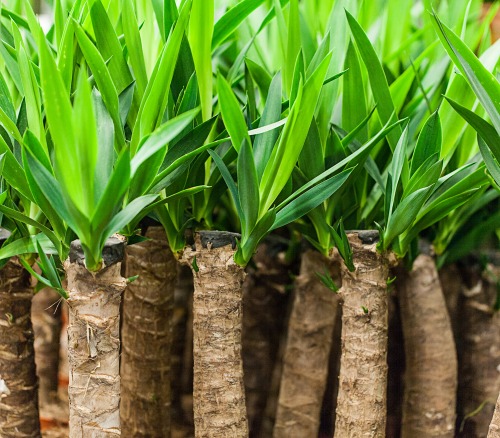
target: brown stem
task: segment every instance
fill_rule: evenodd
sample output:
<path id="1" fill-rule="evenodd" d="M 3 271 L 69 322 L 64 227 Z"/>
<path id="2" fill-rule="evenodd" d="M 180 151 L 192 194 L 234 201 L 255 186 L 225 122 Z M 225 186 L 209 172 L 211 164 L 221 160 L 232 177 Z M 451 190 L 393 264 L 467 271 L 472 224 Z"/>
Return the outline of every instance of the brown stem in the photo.
<path id="1" fill-rule="evenodd" d="M 107 246 L 116 256 L 109 261 L 107 266 L 96 272 L 89 272 L 84 265 L 82 257 L 75 254 L 79 248 L 79 241 L 73 242 L 69 260 L 64 263 L 67 278 L 69 293 L 68 305 L 69 309 L 68 341 L 70 422 L 70 438 L 86 438 L 91 437 L 108 438 L 120 436 L 120 417 L 119 413 L 120 393 L 119 359 L 120 341 L 119 337 L 121 296 L 126 286 L 126 281 L 120 274 L 124 244 L 116 238 L 110 238 Z"/>
<path id="2" fill-rule="evenodd" d="M 376 249 L 376 243 L 363 243 L 361 231 L 348 234 L 353 253 L 355 272 L 350 272 L 342 263 L 342 284 L 341 295 L 343 299 L 342 320 L 342 350 L 336 423 L 335 428 L 336 437 L 385 437 L 386 417 L 387 357 L 388 305 L 387 287 L 388 265 L 386 260 Z"/>
<path id="3" fill-rule="evenodd" d="M 170 358 L 172 339 L 172 319 L 174 292 L 177 272 L 177 261 L 169 248 L 165 233 L 162 227 L 148 227 L 146 235 L 150 240 L 126 247 L 126 277 L 139 276 L 139 278 L 128 285 L 124 294 L 121 334 L 122 338 L 121 375 L 121 386 L 122 392 L 120 410 L 123 437 L 142 437 L 157 438 L 170 436 L 171 413 Z"/>
<path id="4" fill-rule="evenodd" d="M 500 393 L 499 395 L 496 404 L 494 414 L 491 422 L 489 428 L 489 430 L 487 438 L 500 438 Z"/>
<path id="5" fill-rule="evenodd" d="M 62 323 L 61 314 L 61 297 L 54 289 L 46 288 L 40 291 L 33 297 L 32 304 L 32 320 L 35 337 L 35 344 L 34 342 L 37 373 L 39 380 L 39 397 L 41 406 L 57 403 L 58 399 L 59 367 L 60 340 Z"/>
<path id="6" fill-rule="evenodd" d="M 287 343 L 285 355 L 276 422 L 274 429 L 274 438 L 297 436 L 312 437 L 318 435 L 321 407 L 326 384 L 333 329 L 337 314 L 338 296 L 321 282 L 317 275 L 329 275 L 338 286 L 340 274 L 338 264 L 314 250 L 308 250 L 302 256 L 300 275 L 296 280 L 295 297 L 289 322 Z"/>
<path id="7" fill-rule="evenodd" d="M 452 438 L 454 434 L 457 379 L 457 362 L 455 345 L 449 317 L 435 264 L 433 258 L 422 253 L 415 260 L 412 271 L 406 274 L 402 272 L 398 277 L 398 292 L 403 328 L 406 362 L 405 388 L 403 410 L 402 437 L 407 438 L 418 436 Z"/>
<path id="8" fill-rule="evenodd" d="M 460 425 L 464 427 L 460 436 L 467 437 L 482 438 L 486 437 L 495 406 L 495 400 L 500 389 L 500 374 L 497 368 L 500 361 L 500 313 L 492 311 L 497 295 L 497 279 L 490 276 L 487 272 L 495 269 L 492 265 L 488 265 L 488 270 L 482 274 L 477 263 L 472 263 L 464 268 L 468 284 L 463 286 L 460 301 L 459 313 L 461 346 L 459 354 L 459 370 L 458 377 L 459 381 L 458 400 Z"/>
<path id="9" fill-rule="evenodd" d="M 30 315 L 33 292 L 30 286 L 30 275 L 19 263 L 16 259 L 11 259 L 0 271 L 0 436 L 12 438 L 21 437 L 40 437 L 40 431 L 38 401 L 38 385 L 35 366 L 34 337 Z"/>
<path id="10" fill-rule="evenodd" d="M 243 438 L 248 437 L 248 426 L 246 412 L 241 353 L 241 322 L 242 284 L 245 274 L 243 268 L 234 263 L 234 237 L 226 241 L 218 239 L 222 233 L 210 232 L 201 232 L 195 236 L 195 249 L 189 248 L 185 250 L 183 259 L 193 269 L 194 285 L 193 319 L 194 353 L 194 412 L 196 437 L 228 437 Z"/>

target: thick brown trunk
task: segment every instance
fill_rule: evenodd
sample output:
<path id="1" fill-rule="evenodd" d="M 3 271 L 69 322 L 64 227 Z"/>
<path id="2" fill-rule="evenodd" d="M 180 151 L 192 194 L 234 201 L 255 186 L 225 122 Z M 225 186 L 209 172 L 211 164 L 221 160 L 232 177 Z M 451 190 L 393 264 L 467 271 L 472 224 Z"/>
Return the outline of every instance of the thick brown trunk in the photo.
<path id="1" fill-rule="evenodd" d="M 273 434 L 275 438 L 302 437 L 313 437 L 318 435 L 323 396 L 326 385 L 333 330 L 335 324 L 339 299 L 335 292 L 325 286 L 317 275 L 328 275 L 339 285 L 339 263 L 326 257 L 314 250 L 308 250 L 302 256 L 300 275 L 296 281 L 295 294 L 292 312 L 289 321 L 288 334 L 276 421 Z"/>
<path id="2" fill-rule="evenodd" d="M 108 438 L 121 436 L 119 409 L 120 399 L 120 387 L 119 364 L 120 342 L 119 333 L 121 296 L 126 286 L 126 280 L 120 275 L 124 244 L 116 238 L 110 238 L 104 250 L 111 253 L 109 258 L 104 258 L 107 265 L 97 272 L 89 272 L 84 265 L 83 255 L 78 241 L 73 242 L 69 259 L 65 263 L 69 294 L 68 304 L 69 308 L 68 343 L 69 372 L 70 438 Z"/>
<path id="3" fill-rule="evenodd" d="M 123 436 L 132 438 L 149 437 L 170 437 L 171 413 L 170 355 L 172 340 L 172 319 L 174 292 L 177 273 L 177 261 L 169 248 L 164 229 L 160 227 L 148 227 L 146 235 L 150 240 L 126 247 L 126 277 L 140 275 L 138 279 L 129 284 L 125 290 L 123 302 L 121 335 L 122 343 L 121 368 L 121 397 L 120 412 Z"/>
<path id="4" fill-rule="evenodd" d="M 455 345 L 449 317 L 434 260 L 430 255 L 420 254 L 415 261 L 412 271 L 407 273 L 401 272 L 398 278 L 398 291 L 403 329 L 406 361 L 405 387 L 404 394 L 402 438 L 412 438 L 417 436 L 450 438 L 454 436 L 457 381 L 457 362 Z"/>
<path id="5" fill-rule="evenodd" d="M 33 292 L 30 286 L 30 275 L 15 259 L 11 259 L 0 271 L 0 436 L 8 438 L 25 437 L 40 437 L 40 431 L 38 401 L 38 386 L 35 366 L 34 337 L 30 315 Z"/>
<path id="6" fill-rule="evenodd" d="M 45 288 L 40 291 L 33 297 L 32 304 L 32 320 L 35 337 L 35 354 L 37 373 L 39 380 L 39 399 L 41 407 L 48 405 L 58 403 L 58 397 L 60 340 L 62 323 L 61 314 L 61 297 L 55 289 Z"/>
<path id="7" fill-rule="evenodd" d="M 184 260 L 192 267 L 194 280 L 193 323 L 194 349 L 194 387 L 193 391 L 194 403 L 195 437 L 219 437 L 246 438 L 248 434 L 241 353 L 242 299 L 242 285 L 245 275 L 243 268 L 235 264 L 234 259 L 235 236 L 229 233 L 201 232 L 195 236 L 195 249 L 187 248 L 184 253 Z"/>
<path id="8" fill-rule="evenodd" d="M 249 425 L 249 437 L 260 437 L 262 433 L 262 425 L 270 388 L 286 312 L 286 297 L 285 288 L 290 282 L 290 266 L 278 251 L 276 247 L 267 242 L 261 244 L 253 258 L 254 268 L 249 266 L 243 287 L 243 315 L 242 338 L 242 351 L 246 400 Z"/>
<path id="9" fill-rule="evenodd" d="M 488 438 L 500 438 L 500 393 L 499 395 L 496 404 L 496 405 L 493 417 L 489 427 L 489 431 L 487 437 Z"/>
<path id="10" fill-rule="evenodd" d="M 461 346 L 459 354 L 459 389 L 458 394 L 459 418 L 462 428 L 460 436 L 474 438 L 486 438 L 488 430 L 495 406 L 495 401 L 500 389 L 500 375 L 498 367 L 500 362 L 500 313 L 492 311 L 497 295 L 497 278 L 492 278 L 488 272 L 481 273 L 477 263 L 465 267 L 467 286 L 464 285 L 460 303 L 460 334 Z M 489 264 L 488 270 L 493 274 L 495 268 Z M 476 270 L 470 268 L 475 265 Z"/>
<path id="11" fill-rule="evenodd" d="M 335 428 L 336 437 L 384 437 L 386 425 L 387 351 L 388 316 L 388 300 L 387 291 L 388 265 L 386 260 L 376 249 L 376 243 L 371 243 L 377 237 L 375 232 L 354 232 L 348 234 L 353 253 L 355 272 L 350 272 L 342 263 L 342 284 L 341 295 L 343 299 L 342 320 L 342 350 L 336 423 Z"/>

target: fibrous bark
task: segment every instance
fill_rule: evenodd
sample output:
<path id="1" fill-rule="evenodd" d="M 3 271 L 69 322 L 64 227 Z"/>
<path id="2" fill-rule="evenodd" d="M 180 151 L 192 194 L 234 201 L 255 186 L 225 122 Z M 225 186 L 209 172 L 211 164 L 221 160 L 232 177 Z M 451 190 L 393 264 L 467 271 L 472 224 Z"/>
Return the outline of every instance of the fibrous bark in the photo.
<path id="1" fill-rule="evenodd" d="M 0 436 L 8 438 L 25 437 L 40 437 L 40 431 L 38 401 L 38 388 L 35 364 L 34 343 L 34 336 L 30 314 L 33 292 L 30 286 L 30 275 L 20 264 L 16 259 L 11 259 L 0 271 Z"/>
<path id="2" fill-rule="evenodd" d="M 460 427 L 461 436 L 473 438 L 486 438 L 495 406 L 495 401 L 500 389 L 500 375 L 498 367 L 500 363 L 500 313 L 493 310 L 497 295 L 497 278 L 493 278 L 495 267 L 489 264 L 486 271 L 481 272 L 477 263 L 471 263 L 465 268 L 466 284 L 462 289 L 459 309 L 460 333 L 461 347 L 459 351 L 459 384 L 458 399 Z"/>
<path id="3" fill-rule="evenodd" d="M 64 265 L 68 282 L 69 296 L 68 302 L 69 310 L 68 340 L 70 423 L 70 438 L 104 438 L 121 436 L 119 407 L 120 401 L 120 387 L 119 364 L 120 342 L 119 333 L 121 296 L 126 286 L 126 280 L 120 274 L 124 245 L 118 238 L 110 238 L 103 251 L 109 251 L 110 257 L 104 257 L 106 265 L 97 272 L 89 272 L 85 267 L 79 241 L 72 242 L 70 256 Z"/>
<path id="4" fill-rule="evenodd" d="M 377 252 L 372 233 L 354 232 L 347 235 L 352 248 L 355 271 L 351 273 L 342 263 L 342 287 L 340 293 L 343 300 L 342 319 L 342 350 L 335 432 L 336 436 L 349 438 L 362 437 L 384 437 L 386 425 L 387 351 L 388 298 L 387 293 L 388 264 L 385 257 Z"/>
<path id="5" fill-rule="evenodd" d="M 454 436 L 457 377 L 457 362 L 455 345 L 449 317 L 434 260 L 430 255 L 420 254 L 415 261 L 412 270 L 406 274 L 401 271 L 398 277 L 398 293 L 403 329 L 406 363 L 402 432 L 402 438 L 410 438 L 418 436 L 450 438 Z"/>
<path id="6" fill-rule="evenodd" d="M 312 437 L 318 435 L 321 406 L 326 385 L 333 330 L 335 324 L 339 299 L 335 292 L 325 286 L 317 275 L 329 275 L 339 286 L 339 263 L 322 255 L 318 251 L 308 250 L 302 256 L 300 275 L 296 281 L 295 294 L 292 312 L 289 321 L 288 334 L 276 421 L 274 432 L 274 438 L 297 436 Z"/>
<path id="7" fill-rule="evenodd" d="M 489 427 L 489 432 L 487 438 L 500 438 L 500 393 L 499 395 L 496 404 L 496 405 L 493 417 Z"/>
<path id="8" fill-rule="evenodd" d="M 170 357 L 172 339 L 172 319 L 174 292 L 177 273 L 177 262 L 169 247 L 163 227 L 148 227 L 146 235 L 150 240 L 126 247 L 126 277 L 139 276 L 139 278 L 128 285 L 124 293 L 121 334 L 122 338 L 121 375 L 122 392 L 120 410 L 123 437 L 143 438 L 170 437 L 171 412 Z"/>
<path id="9" fill-rule="evenodd" d="M 58 399 L 59 367 L 60 341 L 62 323 L 61 314 L 61 297 L 58 292 L 50 288 L 45 288 L 40 291 L 33 297 L 32 304 L 32 320 L 35 336 L 35 340 L 34 344 L 37 373 L 39 380 L 39 398 L 41 406 L 57 403 Z"/>
<path id="10" fill-rule="evenodd" d="M 194 280 L 193 322 L 194 352 L 194 387 L 193 391 L 194 403 L 195 437 L 247 437 L 248 433 L 241 354 L 242 284 L 245 274 L 243 269 L 234 262 L 235 235 L 229 233 L 201 232 L 195 235 L 195 248 L 186 248 L 183 258 L 192 268 Z"/>

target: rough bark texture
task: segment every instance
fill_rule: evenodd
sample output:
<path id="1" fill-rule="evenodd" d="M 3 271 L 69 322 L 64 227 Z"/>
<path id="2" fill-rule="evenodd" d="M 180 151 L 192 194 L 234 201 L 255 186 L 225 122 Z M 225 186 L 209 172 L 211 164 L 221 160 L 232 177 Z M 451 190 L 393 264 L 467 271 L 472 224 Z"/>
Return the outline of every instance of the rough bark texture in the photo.
<path id="1" fill-rule="evenodd" d="M 462 287 L 462 279 L 461 270 L 456 263 L 450 265 L 446 265 L 439 270 L 439 278 L 447 308 L 449 317 L 458 351 L 460 351 L 459 344 L 460 341 L 459 336 L 459 304 Z"/>
<path id="2" fill-rule="evenodd" d="M 11 259 L 0 271 L 0 436 L 8 438 L 25 437 L 40 437 L 40 432 L 38 402 L 38 386 L 35 366 L 34 337 L 30 315 L 33 292 L 30 286 L 30 275 L 15 259 Z"/>
<path id="3" fill-rule="evenodd" d="M 339 385 L 340 361 L 342 348 L 341 344 L 342 326 L 342 305 L 338 304 L 335 325 L 333 329 L 332 338 L 328 369 L 328 377 L 321 409 L 319 434 L 317 435 L 321 438 L 330 438 L 335 436 L 335 429 L 336 413 Z"/>
<path id="4" fill-rule="evenodd" d="M 146 235 L 150 240 L 126 247 L 126 277 L 140 275 L 138 279 L 129 284 L 125 290 L 123 302 L 121 335 L 122 339 L 121 373 L 121 386 L 122 392 L 120 410 L 122 429 L 122 436 L 134 438 L 144 437 L 155 438 L 170 436 L 171 408 L 170 356 L 172 340 L 172 319 L 174 292 L 177 273 L 177 261 L 169 248 L 165 233 L 162 227 L 148 227 Z"/>
<path id="5" fill-rule="evenodd" d="M 61 297 L 54 289 L 46 288 L 40 291 L 33 297 L 32 304 L 32 322 L 35 335 L 35 340 L 34 345 L 37 374 L 39 379 L 39 400 L 41 406 L 57 403 L 58 399 L 58 384 L 60 341 L 62 323 L 61 314 L 62 303 L 61 302 Z"/>
<path id="6" fill-rule="evenodd" d="M 452 329 L 434 260 L 430 255 L 420 254 L 415 261 L 412 271 L 406 274 L 402 272 L 398 277 L 398 290 L 405 346 L 406 366 L 402 431 L 402 438 L 425 437 L 454 437 L 457 378 L 457 359 Z"/>
<path id="7" fill-rule="evenodd" d="M 339 264 L 337 260 L 331 260 L 314 250 L 308 250 L 302 256 L 300 275 L 296 280 L 294 303 L 289 322 L 287 343 L 274 433 L 274 438 L 303 437 L 313 437 L 318 435 L 322 402 L 326 385 L 333 330 L 335 324 L 339 299 L 335 292 L 326 287 L 317 276 L 327 273 L 339 286 Z"/>
<path id="8" fill-rule="evenodd" d="M 287 298 L 285 290 L 290 281 L 290 266 L 285 260 L 279 247 L 266 242 L 261 244 L 253 258 L 254 266 L 248 268 L 243 288 L 243 308 L 242 351 L 245 389 L 250 437 L 260 437 L 262 433 L 262 425 L 273 373 L 286 313 L 286 302 Z"/>
<path id="9" fill-rule="evenodd" d="M 500 363 L 500 313 L 492 311 L 497 295 L 497 279 L 494 271 L 499 269 L 489 265 L 486 271 L 481 272 L 477 263 L 472 263 L 464 269 L 466 284 L 462 289 L 459 312 L 461 347 L 459 351 L 459 380 L 458 403 L 459 408 L 460 436 L 471 438 L 486 438 L 495 406 L 495 401 L 500 389 L 500 373 L 498 368 Z"/>
<path id="10" fill-rule="evenodd" d="M 496 405 L 493 417 L 489 427 L 489 431 L 487 437 L 488 438 L 500 438 L 500 393 L 499 395 L 496 404 Z"/>
<path id="11" fill-rule="evenodd" d="M 126 280 L 120 275 L 121 261 L 115 261 L 96 272 L 89 272 L 82 263 L 80 258 L 72 258 L 70 253 L 70 259 L 65 264 L 69 293 L 68 305 L 69 309 L 68 344 L 69 372 L 70 438 L 103 438 L 120 436 L 120 416 L 119 412 L 120 394 L 119 358 L 120 348 L 120 340 L 119 336 L 121 296 L 126 286 Z"/>
<path id="12" fill-rule="evenodd" d="M 186 248 L 183 259 L 192 267 L 194 280 L 193 324 L 194 350 L 194 416 L 196 437 L 232 437 L 236 438 L 248 436 L 248 426 L 246 412 L 241 353 L 242 295 L 242 284 L 245 274 L 243 269 L 234 263 L 234 237 L 232 242 L 208 241 L 205 233 L 198 233 L 195 239 L 195 249 Z"/>
<path id="13" fill-rule="evenodd" d="M 342 320 L 342 351 L 336 423 L 335 428 L 336 436 L 348 438 L 384 437 L 386 425 L 387 351 L 388 314 L 387 305 L 387 290 L 388 266 L 386 260 L 376 249 L 376 243 L 362 243 L 360 231 L 348 234 L 353 253 L 355 271 L 350 273 L 342 263 L 342 284 L 341 295 L 343 299 Z"/>

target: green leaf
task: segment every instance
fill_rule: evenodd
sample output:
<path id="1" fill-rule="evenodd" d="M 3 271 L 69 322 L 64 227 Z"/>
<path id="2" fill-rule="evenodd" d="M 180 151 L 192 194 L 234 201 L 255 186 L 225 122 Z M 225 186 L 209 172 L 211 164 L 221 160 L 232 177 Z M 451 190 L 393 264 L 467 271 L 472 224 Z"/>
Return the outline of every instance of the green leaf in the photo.
<path id="1" fill-rule="evenodd" d="M 428 118 L 420 134 L 412 157 L 410 174 L 413 175 L 416 171 L 428 157 L 441 152 L 442 138 L 441 125 L 438 112 L 436 111 Z"/>
<path id="2" fill-rule="evenodd" d="M 368 37 L 361 27 L 352 15 L 346 11 L 347 19 L 352 33 L 355 40 L 362 59 L 368 72 L 368 77 L 370 81 L 371 89 L 374 96 L 381 122 L 385 124 L 394 117 L 395 107 L 390 92 L 387 80 L 381 63 Z M 401 134 L 401 129 L 396 127 L 396 129 L 388 134 L 388 140 L 391 147 L 394 151 Z"/>
<path id="3" fill-rule="evenodd" d="M 31 151 L 27 151 L 23 159 L 25 167 L 28 167 L 31 174 L 30 180 L 34 180 L 46 199 L 50 200 L 54 210 L 60 218 L 68 224 L 78 236 L 85 235 L 84 228 L 88 223 L 88 219 L 81 214 L 71 203 L 71 199 L 64 199 L 61 187 L 59 183 L 50 172 L 35 156 Z"/>
<path id="4" fill-rule="evenodd" d="M 405 231 L 412 225 L 425 202 L 429 196 L 434 186 L 429 186 L 414 192 L 404 199 L 396 208 L 388 224 L 384 233 L 383 240 L 384 249 L 388 249 L 394 239 Z"/>
<path id="5" fill-rule="evenodd" d="M 300 51 L 301 47 L 300 28 L 299 5 L 297 0 L 290 0 L 288 23 L 287 42 L 286 54 L 283 68 L 285 85 L 290 99 L 292 95 L 292 83 L 296 62 L 299 63 L 301 56 Z M 298 57 L 299 61 L 297 61 Z"/>
<path id="6" fill-rule="evenodd" d="M 484 141 L 482 137 L 478 136 L 478 142 L 481 154 L 487 168 L 494 180 L 497 185 L 500 186 L 500 165 L 498 161 L 493 156 L 490 149 Z"/>
<path id="7" fill-rule="evenodd" d="M 144 136 L 149 134 L 162 123 L 163 118 L 167 105 L 170 88 L 181 45 L 187 25 L 192 1 L 188 0 L 183 3 L 180 14 L 175 26 L 163 48 L 142 99 L 136 123 L 134 127 L 131 142 L 131 150 L 133 156 L 140 141 Z"/>
<path id="8" fill-rule="evenodd" d="M 90 8 L 90 15 L 96 39 L 97 46 L 103 59 L 109 60 L 107 67 L 111 78 L 114 84 L 117 94 L 120 94 L 133 80 L 123 54 L 122 47 L 115 32 L 114 28 L 103 5 L 100 0 L 95 0 Z"/>
<path id="9" fill-rule="evenodd" d="M 74 101 L 73 120 L 74 131 L 75 135 L 74 156 L 70 155 L 64 158 L 64 162 L 57 162 L 58 168 L 65 166 L 67 160 L 76 160 L 76 164 L 80 167 L 79 172 L 72 177 L 78 182 L 72 186 L 70 190 L 79 194 L 78 202 L 73 198 L 78 206 L 87 216 L 91 216 L 95 207 L 94 192 L 94 187 L 95 169 L 98 157 L 98 146 L 97 129 L 95 115 L 93 109 L 92 96 L 85 69 L 81 69 L 79 75 Z M 80 179 L 76 180 L 79 175 Z M 62 157 L 61 153 L 58 157 Z"/>
<path id="10" fill-rule="evenodd" d="M 214 161 L 220 172 L 231 194 L 234 203 L 236 207 L 237 213 L 240 218 L 243 218 L 244 216 L 241 204 L 239 197 L 239 193 L 236 185 L 227 167 L 224 162 L 216 152 L 209 150 L 208 152 Z"/>
<path id="11" fill-rule="evenodd" d="M 230 86 L 220 73 L 217 77 L 217 88 L 219 97 L 219 101 L 223 120 L 227 130 L 231 138 L 231 141 L 236 151 L 239 151 L 241 145 L 246 141 L 251 144 L 246 123 L 238 102 Z"/>
<path id="12" fill-rule="evenodd" d="M 98 86 L 107 109 L 113 121 L 115 132 L 115 137 L 118 150 L 125 146 L 125 137 L 121 120 L 120 115 L 118 93 L 110 73 L 102 56 L 81 27 L 75 23 L 75 32 L 79 45 L 86 60 L 92 72 Z"/>
<path id="13" fill-rule="evenodd" d="M 131 178 L 130 161 L 130 150 L 124 149 L 118 158 L 113 171 L 102 195 L 98 202 L 97 206 L 91 220 L 91 224 L 92 230 L 101 231 L 111 222 L 116 211 L 120 209 L 122 205 L 124 197 L 129 186 Z"/>
<path id="14" fill-rule="evenodd" d="M 102 233 L 101 244 L 103 245 L 107 238 L 108 238 L 113 234 L 119 231 L 130 222 L 142 211 L 158 197 L 158 195 L 145 195 L 135 199 L 123 208 L 120 212 L 113 216 L 111 220 Z"/>
<path id="15" fill-rule="evenodd" d="M 49 239 L 42 233 L 31 236 L 17 239 L 8 244 L 3 246 L 0 249 L 0 260 L 8 259 L 14 256 L 25 254 L 37 254 L 37 243 L 39 243 L 43 249 L 44 252 L 48 254 L 57 254 L 57 250 Z"/>
<path id="16" fill-rule="evenodd" d="M 131 0 L 123 0 L 122 5 L 122 25 L 129 58 L 136 82 L 139 99 L 142 100 L 146 89 L 148 80 L 147 75 L 143 49 L 137 19 L 133 9 L 133 4 Z"/>
<path id="17" fill-rule="evenodd" d="M 30 189 L 23 169 L 6 143 L 0 134 L 0 154 L 4 154 L 4 167 L 2 171 L 2 175 L 8 183 L 27 199 L 34 201 L 34 199 Z"/>
<path id="18" fill-rule="evenodd" d="M 259 125 L 259 127 L 265 126 L 273 123 L 279 120 L 281 115 L 281 103 L 282 99 L 281 80 L 281 76 L 278 72 L 273 78 L 271 84 L 270 84 L 266 102 Z M 256 136 L 254 142 L 253 149 L 257 172 L 259 180 L 261 179 L 266 165 L 272 153 L 273 148 L 278 138 L 279 134 L 279 130 L 271 130 Z"/>
<path id="19" fill-rule="evenodd" d="M 433 24 L 443 45 L 456 66 L 466 78 L 490 117 L 497 132 L 500 136 L 500 84 L 495 76 L 486 69 L 464 42 L 457 36 L 433 14 Z"/>
<path id="20" fill-rule="evenodd" d="M 98 145 L 98 157 L 95 164 L 94 181 L 94 196 L 96 200 L 100 199 L 112 173 L 116 155 L 114 148 L 114 127 L 113 122 L 103 102 L 101 94 L 94 88 L 92 92 L 93 106 L 94 117 L 95 116 Z"/>
<path id="21" fill-rule="evenodd" d="M 62 289 L 62 286 L 60 278 L 58 274 L 52 257 L 50 260 L 45 253 L 39 241 L 36 242 L 37 249 L 38 255 L 39 253 L 40 265 L 42 271 L 47 277 L 47 278 L 56 289 Z"/>
<path id="22" fill-rule="evenodd" d="M 234 259 L 237 264 L 241 266 L 246 266 L 255 252 L 259 243 L 265 236 L 269 232 L 275 221 L 276 215 L 275 209 L 270 209 L 258 222 L 246 240 L 239 242 L 237 251 L 234 256 Z"/>
<path id="23" fill-rule="evenodd" d="M 340 189 L 350 176 L 352 169 L 347 169 L 340 173 L 329 178 L 306 191 L 281 209 L 277 214 L 275 223 L 273 225 L 272 230 L 288 224 L 300 218 L 329 198 L 338 190 Z"/>
<path id="24" fill-rule="evenodd" d="M 365 161 L 373 147 L 389 132 L 395 127 L 405 122 L 405 120 L 400 120 L 394 123 L 388 123 L 368 142 L 356 151 L 333 166 L 326 170 L 321 174 L 314 178 L 294 192 L 285 200 L 279 204 L 277 208 L 279 209 L 287 204 L 314 185 L 338 171 L 345 166 L 351 167 Z"/>
<path id="25" fill-rule="evenodd" d="M 404 130 L 396 147 L 393 156 L 391 164 L 390 172 L 391 182 L 390 193 L 390 197 L 388 207 L 387 216 L 387 221 L 390 221 L 395 203 L 396 197 L 399 181 L 403 171 L 407 157 L 406 153 L 408 142 L 408 125 Z"/>
<path id="26" fill-rule="evenodd" d="M 351 41 L 350 40 L 347 50 L 344 67 L 348 71 L 343 77 L 344 88 L 342 102 L 342 127 L 347 131 L 351 131 L 366 117 L 367 113 L 366 93 L 364 87 L 360 63 L 358 55 Z M 365 142 L 368 138 L 368 128 L 365 126 L 359 134 L 360 141 Z"/>
<path id="27" fill-rule="evenodd" d="M 47 218 L 56 234 L 61 241 L 66 232 L 66 227 L 63 220 L 60 215 L 55 209 L 52 200 L 48 199 L 40 188 L 37 181 L 34 177 L 26 157 L 27 151 L 30 151 L 36 158 L 41 157 L 40 163 L 51 173 L 51 167 L 45 152 L 33 134 L 28 130 L 25 134 L 25 147 L 22 152 L 22 156 L 25 174 L 27 180 L 36 205 L 41 209 Z"/>
<path id="28" fill-rule="evenodd" d="M 427 186 L 433 184 L 437 182 L 442 172 L 443 168 L 443 164 L 442 160 L 438 160 L 438 154 L 436 153 L 427 159 L 413 175 L 404 191 L 402 198 L 404 198 L 415 191 Z"/>
<path id="29" fill-rule="evenodd" d="M 2 74 L 0 72 L 0 107 L 6 116 L 11 119 L 12 122 L 15 122 L 16 118 L 14 107 L 11 100 L 11 96 L 9 90 Z"/>
<path id="30" fill-rule="evenodd" d="M 255 207 L 259 205 L 259 189 L 258 178 L 255 166 L 254 158 L 252 149 L 249 143 L 244 140 L 238 155 L 237 166 L 238 188 L 238 193 L 243 215 L 241 218 L 242 226 L 242 236 L 249 236 L 257 222 L 258 216 L 258 209 Z"/>
<path id="31" fill-rule="evenodd" d="M 213 91 L 212 78 L 212 60 L 211 53 L 214 16 L 214 0 L 193 0 L 190 19 L 189 30 L 189 40 L 194 63 L 198 81 L 203 121 L 207 120 L 211 117 L 212 109 L 212 95 Z"/>
<path id="32" fill-rule="evenodd" d="M 300 169 L 308 179 L 311 179 L 323 172 L 325 169 L 325 163 L 324 154 L 319 131 L 316 121 L 313 119 L 310 128 L 300 155 L 298 161 Z"/>
<path id="33" fill-rule="evenodd" d="M 194 119 L 199 112 L 199 108 L 186 112 L 168 121 L 162 125 L 146 138 L 144 142 L 140 145 L 138 150 L 132 159 L 131 164 L 131 173 L 133 176 L 144 162 L 178 136 Z"/>
<path id="34" fill-rule="evenodd" d="M 240 25 L 245 19 L 249 15 L 265 1 L 263 0 L 244 0 L 239 2 L 225 13 L 216 23 L 213 30 L 213 35 L 211 43 L 212 51 L 221 45 Z"/>
<path id="35" fill-rule="evenodd" d="M 500 160 L 500 135 L 491 124 L 473 112 L 462 106 L 456 102 L 448 98 L 446 98 L 449 103 L 458 114 L 471 125 L 488 146 L 497 160 Z"/>
<path id="36" fill-rule="evenodd" d="M 274 149 L 269 161 L 265 168 L 259 189 L 261 202 L 259 213 L 259 218 L 263 216 L 275 201 L 281 191 L 285 186 L 293 170 L 304 144 L 319 98 L 323 83 L 331 58 L 331 52 L 306 82 L 301 90 L 291 110 L 278 145 Z"/>

